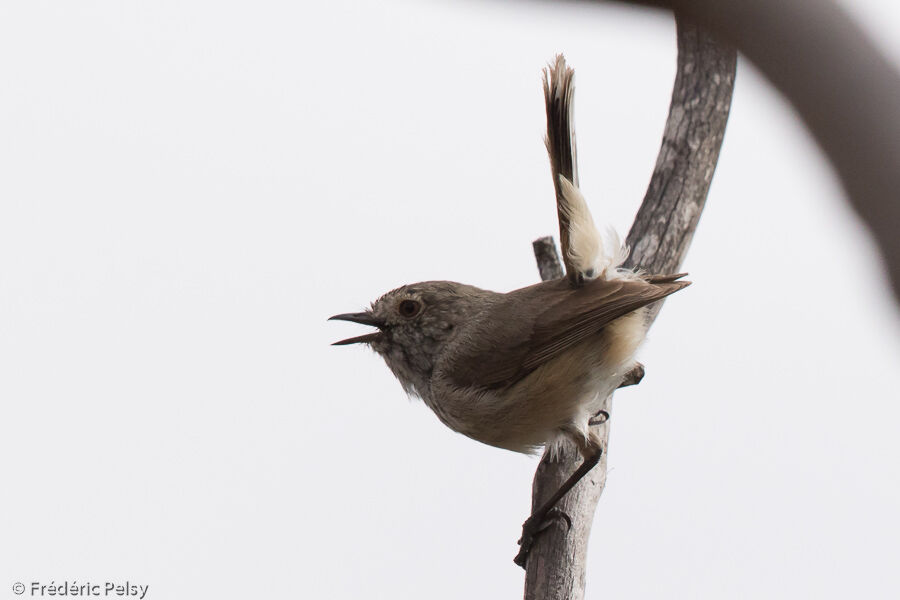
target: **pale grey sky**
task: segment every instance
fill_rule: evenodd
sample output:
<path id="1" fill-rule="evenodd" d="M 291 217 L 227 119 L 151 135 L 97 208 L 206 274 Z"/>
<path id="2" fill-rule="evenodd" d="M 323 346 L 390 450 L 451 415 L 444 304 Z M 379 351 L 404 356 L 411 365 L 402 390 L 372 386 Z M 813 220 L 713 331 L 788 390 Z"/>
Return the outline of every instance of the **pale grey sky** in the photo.
<path id="1" fill-rule="evenodd" d="M 530 240 L 556 231 L 552 186 L 541 138 L 544 122 L 539 69 L 563 50 L 577 73 L 576 107 L 582 186 L 596 219 L 625 233 L 644 192 L 658 148 L 674 71 L 674 27 L 668 15 L 618 6 L 396 0 L 377 2 L 55 1 L 4 2 L 0 11 L 0 418 L 0 597 L 11 597 L 14 582 L 120 581 L 150 585 L 148 598 L 517 598 L 523 574 L 512 562 L 537 460 L 477 444 L 448 430 L 419 402 L 409 402 L 380 359 L 365 349 L 328 346 L 361 328 L 324 321 L 333 313 L 356 310 L 402 282 L 444 278 L 504 291 L 537 281 Z M 900 452 L 895 431 L 900 418 L 900 323 L 871 243 L 845 203 L 831 170 L 789 109 L 747 63 L 741 61 L 732 115 L 709 201 L 684 268 L 696 284 L 669 300 L 640 355 L 649 373 L 641 385 L 617 394 L 609 450 L 610 476 L 596 515 L 588 568 L 588 598 L 891 598 L 900 595 Z M 900 60 L 900 6 L 869 0 L 851 8 L 896 60 Z"/>

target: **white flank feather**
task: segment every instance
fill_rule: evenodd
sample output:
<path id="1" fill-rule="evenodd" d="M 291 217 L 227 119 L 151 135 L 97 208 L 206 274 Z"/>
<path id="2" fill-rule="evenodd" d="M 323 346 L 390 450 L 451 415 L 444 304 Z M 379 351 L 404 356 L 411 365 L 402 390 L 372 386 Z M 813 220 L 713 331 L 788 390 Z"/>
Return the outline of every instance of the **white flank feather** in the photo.
<path id="1" fill-rule="evenodd" d="M 585 199 L 580 190 L 568 179 L 560 174 L 560 189 L 565 200 L 563 207 L 569 222 L 569 252 L 575 268 L 585 279 L 602 278 L 607 280 L 622 277 L 623 273 L 618 272 L 618 268 L 628 257 L 628 247 L 624 246 L 618 234 L 611 227 L 607 231 L 607 236 L 601 236 L 596 227 Z"/>

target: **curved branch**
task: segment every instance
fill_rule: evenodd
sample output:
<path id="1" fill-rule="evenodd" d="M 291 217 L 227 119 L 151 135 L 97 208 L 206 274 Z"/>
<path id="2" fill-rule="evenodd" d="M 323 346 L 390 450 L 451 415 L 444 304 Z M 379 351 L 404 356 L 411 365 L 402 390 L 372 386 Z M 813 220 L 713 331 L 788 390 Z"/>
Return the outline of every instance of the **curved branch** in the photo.
<path id="1" fill-rule="evenodd" d="M 755 64 L 793 106 L 837 171 L 850 203 L 869 229 L 885 261 L 896 299 L 900 300 L 900 110 L 900 72 L 879 50 L 860 27 L 832 0 L 619 0 L 627 3 L 668 8 L 684 14 L 733 45 Z"/>
<path id="2" fill-rule="evenodd" d="M 675 273 L 686 252 L 704 204 L 722 141 L 733 89 L 736 54 L 682 19 L 678 19 L 678 64 L 672 99 L 659 157 L 648 190 L 628 238 L 633 251 L 627 264 L 658 273 Z M 595 509 L 606 481 L 606 456 L 604 452 L 600 463 L 556 505 L 571 518 L 571 529 L 562 521 L 548 528 L 536 542 L 528 558 L 525 589 L 525 600 L 583 599 L 587 545 Z M 532 498 L 533 506 L 540 506 L 561 484 L 579 463 L 580 454 L 568 445 L 554 461 L 546 453 L 535 474 Z M 562 276 L 551 238 L 543 238 L 533 244 L 543 279 Z M 597 427 L 606 446 L 609 422 Z M 611 413 L 611 396 L 602 408 Z"/>
<path id="3" fill-rule="evenodd" d="M 736 51 L 717 42 L 714 37 L 682 18 L 677 18 L 678 38 L 678 64 L 672 99 L 654 172 L 642 203 L 626 239 L 631 252 L 624 266 L 628 268 L 641 268 L 647 272 L 665 274 L 678 272 L 688 249 L 705 204 L 723 140 L 731 104 L 736 64 Z M 648 311 L 652 323 L 663 303 L 659 302 Z"/>

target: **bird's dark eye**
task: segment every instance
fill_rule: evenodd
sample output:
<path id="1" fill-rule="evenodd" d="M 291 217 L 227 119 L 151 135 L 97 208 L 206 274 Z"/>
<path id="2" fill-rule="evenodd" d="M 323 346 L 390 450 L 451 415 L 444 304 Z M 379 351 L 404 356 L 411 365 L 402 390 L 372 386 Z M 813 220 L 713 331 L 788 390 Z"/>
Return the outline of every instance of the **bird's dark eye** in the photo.
<path id="1" fill-rule="evenodd" d="M 398 311 L 400 315 L 407 318 L 411 318 L 417 315 L 421 309 L 421 304 L 414 300 L 402 300 L 398 306 Z"/>

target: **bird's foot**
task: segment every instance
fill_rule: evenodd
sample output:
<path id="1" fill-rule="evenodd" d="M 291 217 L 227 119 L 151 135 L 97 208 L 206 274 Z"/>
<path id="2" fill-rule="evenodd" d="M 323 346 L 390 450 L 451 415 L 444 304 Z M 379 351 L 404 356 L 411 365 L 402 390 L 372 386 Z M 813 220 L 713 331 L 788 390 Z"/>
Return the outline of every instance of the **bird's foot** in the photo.
<path id="1" fill-rule="evenodd" d="M 514 560 L 515 563 L 524 569 L 527 563 L 527 559 L 530 552 L 537 537 L 552 525 L 553 521 L 558 520 L 565 522 L 567 530 L 571 528 L 572 524 L 571 518 L 561 509 L 554 507 L 542 514 L 532 514 L 523 524 L 521 537 L 518 541 L 520 549 Z"/>
<path id="2" fill-rule="evenodd" d="M 625 376 L 619 386 L 619 388 L 636 385 L 641 382 L 645 374 L 645 366 L 637 361 L 632 368 Z"/>
<path id="3" fill-rule="evenodd" d="M 589 419 L 588 424 L 591 426 L 596 426 L 601 425 L 605 423 L 610 419 L 610 415 L 608 411 L 604 410 L 600 410 L 595 416 Z"/>

